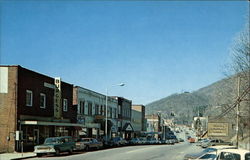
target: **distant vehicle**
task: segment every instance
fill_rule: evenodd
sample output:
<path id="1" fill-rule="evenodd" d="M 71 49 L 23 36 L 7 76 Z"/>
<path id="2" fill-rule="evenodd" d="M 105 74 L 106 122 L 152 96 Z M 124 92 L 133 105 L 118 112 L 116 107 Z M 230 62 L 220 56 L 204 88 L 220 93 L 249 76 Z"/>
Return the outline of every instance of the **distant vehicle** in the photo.
<path id="1" fill-rule="evenodd" d="M 158 144 L 159 143 L 157 139 L 155 138 L 147 138 L 147 144 Z"/>
<path id="2" fill-rule="evenodd" d="M 144 137 L 140 137 L 139 139 L 141 143 L 142 144 L 146 144 L 147 143 L 147 139 Z"/>
<path id="3" fill-rule="evenodd" d="M 214 152 L 224 149 L 235 149 L 238 147 L 234 146 L 225 145 L 221 146 L 215 146 L 209 147 L 205 149 L 201 152 L 199 152 L 191 154 L 187 154 L 184 156 L 184 160 L 191 160 L 196 159 L 207 153 Z"/>
<path id="4" fill-rule="evenodd" d="M 195 143 L 195 138 L 190 138 L 188 139 L 189 143 Z"/>
<path id="5" fill-rule="evenodd" d="M 81 138 L 80 141 L 86 146 L 85 149 L 85 150 L 89 151 L 87 150 L 94 149 L 99 149 L 103 147 L 103 143 L 98 141 L 97 139 L 93 138 Z"/>
<path id="6" fill-rule="evenodd" d="M 204 143 L 205 143 L 209 141 L 209 139 L 202 139 L 198 140 L 198 141 L 196 145 L 199 146 L 201 146 L 203 142 Z"/>
<path id="7" fill-rule="evenodd" d="M 180 138 L 177 140 L 180 142 L 184 142 L 184 139 Z"/>
<path id="8" fill-rule="evenodd" d="M 74 148 L 75 148 L 75 143 L 72 138 L 73 137 L 67 136 L 63 136 L 65 137 L 56 137 L 46 138 L 44 144 L 40 145 L 34 147 L 34 152 L 38 155 L 36 156 L 41 156 L 45 154 L 53 154 L 58 155 L 62 152 L 69 152 L 70 155 L 72 153 Z"/>
<path id="9" fill-rule="evenodd" d="M 218 155 L 217 160 L 250 160 L 250 152 L 249 150 L 237 149 L 224 149 L 219 151 L 221 152 Z"/>
<path id="10" fill-rule="evenodd" d="M 112 137 L 110 144 L 111 142 L 111 146 L 119 146 L 126 145 L 128 142 L 122 138 L 120 137 L 114 137 L 113 139 Z"/>
<path id="11" fill-rule="evenodd" d="M 232 145 L 232 143 L 230 142 L 225 142 L 222 140 L 218 139 L 215 139 L 211 140 L 201 143 L 201 147 L 204 148 L 206 148 L 210 146 L 223 145 Z"/>
<path id="12" fill-rule="evenodd" d="M 129 142 L 129 144 L 134 145 L 141 144 L 140 139 L 138 138 L 132 138 Z"/>

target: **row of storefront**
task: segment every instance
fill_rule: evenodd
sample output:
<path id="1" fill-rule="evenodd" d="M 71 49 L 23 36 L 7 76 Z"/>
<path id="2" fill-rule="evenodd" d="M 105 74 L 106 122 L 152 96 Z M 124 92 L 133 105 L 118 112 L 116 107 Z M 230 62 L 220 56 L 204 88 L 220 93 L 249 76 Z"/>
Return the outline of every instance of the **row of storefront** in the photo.
<path id="1" fill-rule="evenodd" d="M 48 137 L 62 136 L 85 137 L 94 137 L 101 140 L 105 137 L 109 139 L 116 136 L 120 136 L 124 138 L 129 139 L 136 134 L 133 133 L 143 131 L 143 127 L 138 127 L 138 125 L 145 126 L 145 109 L 141 109 L 140 116 L 132 117 L 133 106 L 132 101 L 121 97 L 110 97 L 82 87 L 77 86 L 61 81 L 61 78 L 53 78 L 30 70 L 19 66 L 0 66 L 0 140 L 0 152 L 11 152 L 21 150 L 30 150 L 35 145 L 43 143 L 44 139 Z M 138 106 L 144 108 L 143 104 Z M 135 131 L 133 125 L 137 127 Z"/>

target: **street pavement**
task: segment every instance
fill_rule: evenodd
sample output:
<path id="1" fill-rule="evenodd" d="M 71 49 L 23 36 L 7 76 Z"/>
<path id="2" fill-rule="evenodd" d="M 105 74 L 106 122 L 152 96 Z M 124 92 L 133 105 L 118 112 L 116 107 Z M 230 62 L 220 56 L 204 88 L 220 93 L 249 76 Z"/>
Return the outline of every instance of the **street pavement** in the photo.
<path id="1" fill-rule="evenodd" d="M 63 154 L 59 156 L 55 157 L 53 156 L 49 156 L 38 158 L 33 158 L 31 159 L 38 160 L 53 159 L 74 160 L 182 160 L 185 154 L 197 152 L 203 150 L 194 144 L 190 144 L 187 142 L 177 144 L 173 145 L 149 145 L 131 146 L 108 149 L 96 151 L 86 152 L 71 155 Z"/>

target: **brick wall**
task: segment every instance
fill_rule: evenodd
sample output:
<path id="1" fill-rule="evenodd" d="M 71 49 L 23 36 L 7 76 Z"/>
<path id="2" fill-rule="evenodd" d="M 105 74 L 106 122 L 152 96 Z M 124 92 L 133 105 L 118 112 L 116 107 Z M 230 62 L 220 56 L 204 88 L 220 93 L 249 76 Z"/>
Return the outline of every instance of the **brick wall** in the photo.
<path id="1" fill-rule="evenodd" d="M 49 77 L 33 71 L 20 67 L 19 68 L 19 73 L 18 71 L 19 76 L 18 81 L 19 85 L 18 86 L 18 120 L 20 117 L 20 115 L 26 115 L 44 117 L 49 117 L 53 118 L 54 116 L 54 89 L 47 87 L 44 86 L 44 82 L 54 85 L 54 78 Z M 76 122 L 76 118 L 77 112 L 75 107 L 73 107 L 73 86 L 74 85 L 63 82 L 61 84 L 61 97 L 62 103 L 60 104 L 63 105 L 63 99 L 67 99 L 68 103 L 68 111 L 66 112 L 62 111 L 62 117 L 65 119 L 70 119 L 71 122 L 74 123 Z M 26 106 L 26 90 L 31 90 L 33 93 L 33 105 L 31 106 Z M 41 108 L 40 105 L 40 93 L 44 93 L 46 96 L 46 108 Z M 60 107 L 63 108 L 62 106 Z"/>
<path id="2" fill-rule="evenodd" d="M 0 141 L 0 152 L 13 152 L 15 149 L 15 140 L 14 133 L 16 129 L 16 117 L 15 119 L 16 111 L 16 100 L 17 96 L 16 92 L 17 76 L 17 66 L 13 66 L 8 68 L 8 92 L 6 93 L 0 93 Z M 8 142 L 7 137 L 10 137 L 9 141 Z M 0 68 L 6 67 L 4 66 L 0 66 Z"/>

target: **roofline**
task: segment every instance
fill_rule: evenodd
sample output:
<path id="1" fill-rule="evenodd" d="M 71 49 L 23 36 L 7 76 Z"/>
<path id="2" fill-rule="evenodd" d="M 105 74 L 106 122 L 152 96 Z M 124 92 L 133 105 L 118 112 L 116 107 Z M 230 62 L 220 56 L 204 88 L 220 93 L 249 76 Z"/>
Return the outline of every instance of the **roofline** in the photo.
<path id="1" fill-rule="evenodd" d="M 48 75 L 46 75 L 36 71 L 23 67 L 20 65 L 0 65 L 0 67 L 15 67 L 27 70 L 27 71 L 32 72 L 36 74 L 38 74 L 42 76 L 46 76 L 44 77 L 55 79 L 55 77 L 52 77 Z M 69 85 L 72 85 L 73 87 L 73 84 L 63 81 L 61 82 Z M 58 77 L 60 77 L 59 75 Z"/>

